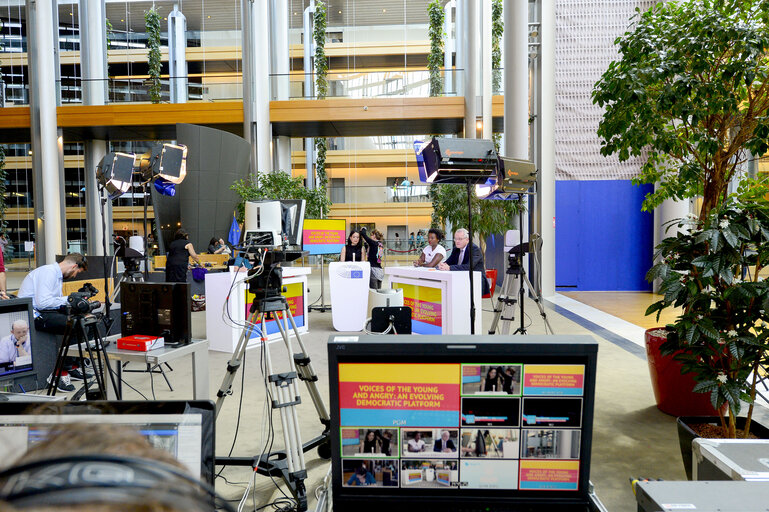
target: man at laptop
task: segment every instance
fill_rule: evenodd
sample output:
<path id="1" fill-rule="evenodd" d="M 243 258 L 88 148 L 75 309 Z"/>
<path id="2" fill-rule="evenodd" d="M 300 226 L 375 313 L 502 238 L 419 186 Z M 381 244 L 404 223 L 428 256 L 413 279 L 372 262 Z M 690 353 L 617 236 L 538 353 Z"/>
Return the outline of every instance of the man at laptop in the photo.
<path id="1" fill-rule="evenodd" d="M 41 266 L 30 272 L 21 283 L 17 297 L 32 297 L 36 330 L 64 335 L 66 328 L 68 316 L 65 309 L 67 298 L 62 291 L 63 280 L 73 278 L 87 269 L 87 261 L 84 255 L 77 253 L 72 253 L 65 256 L 61 262 Z M 75 387 L 70 382 L 70 377 L 82 380 L 86 371 L 89 378 L 93 375 L 93 370 L 88 368 L 81 370 L 77 368 L 73 357 L 66 363 L 59 380 L 59 389 L 66 392 L 74 391 Z"/>

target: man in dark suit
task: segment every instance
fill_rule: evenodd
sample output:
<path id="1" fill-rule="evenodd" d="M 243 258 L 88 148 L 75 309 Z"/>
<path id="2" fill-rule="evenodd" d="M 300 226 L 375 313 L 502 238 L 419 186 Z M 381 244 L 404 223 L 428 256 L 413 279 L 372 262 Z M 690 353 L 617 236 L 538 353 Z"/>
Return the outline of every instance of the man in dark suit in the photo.
<path id="1" fill-rule="evenodd" d="M 449 453 L 450 452 L 456 452 L 456 447 L 454 443 L 450 438 L 449 432 L 444 430 L 441 434 L 441 438 L 436 440 L 434 443 L 433 450 L 435 452 Z"/>
<path id="2" fill-rule="evenodd" d="M 470 242 L 468 230 L 461 228 L 454 232 L 454 248 L 446 261 L 439 264 L 437 268 L 441 270 L 462 271 L 467 272 L 470 267 L 470 254 L 472 251 L 473 263 L 473 270 L 481 273 L 482 277 L 481 281 L 482 293 L 484 295 L 489 293 L 490 289 L 486 275 L 483 257 L 481 250 L 476 244 Z"/>

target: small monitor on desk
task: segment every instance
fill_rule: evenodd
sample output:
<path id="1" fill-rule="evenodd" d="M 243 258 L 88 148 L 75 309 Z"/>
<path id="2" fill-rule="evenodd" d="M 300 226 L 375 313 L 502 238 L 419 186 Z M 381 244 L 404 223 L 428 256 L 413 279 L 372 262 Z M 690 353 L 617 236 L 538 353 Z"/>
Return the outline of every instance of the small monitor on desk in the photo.
<path id="1" fill-rule="evenodd" d="M 34 327 L 34 317 L 32 311 L 32 298 L 23 298 L 0 301 L 0 391 L 7 391 L 18 392 L 24 390 L 18 386 L 18 381 L 26 377 L 32 376 L 36 373 L 34 359 L 37 355 L 36 344 L 36 333 Z"/>

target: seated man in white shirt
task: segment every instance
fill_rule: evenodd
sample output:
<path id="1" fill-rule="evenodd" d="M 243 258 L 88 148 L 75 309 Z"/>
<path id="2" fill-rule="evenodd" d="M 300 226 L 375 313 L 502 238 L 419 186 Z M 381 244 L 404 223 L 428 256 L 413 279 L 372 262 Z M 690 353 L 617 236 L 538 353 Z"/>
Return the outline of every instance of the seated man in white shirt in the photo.
<path id="1" fill-rule="evenodd" d="M 37 330 L 59 334 L 65 334 L 68 316 L 64 307 L 67 303 L 67 297 L 63 295 L 62 287 L 64 279 L 73 278 L 83 271 L 87 269 L 86 257 L 79 253 L 72 253 L 65 256 L 61 262 L 41 266 L 32 271 L 24 278 L 17 293 L 18 297 L 31 297 L 35 319 L 35 326 Z M 59 389 L 63 391 L 72 391 L 76 388 L 69 383 L 69 373 L 63 371 L 59 383 Z M 83 372 L 73 366 L 73 358 L 68 358 L 65 367 L 69 366 L 70 372 L 74 378 L 83 378 Z"/>
<path id="2" fill-rule="evenodd" d="M 425 246 L 418 260 L 414 262 L 414 266 L 418 266 L 433 268 L 446 259 L 446 249 L 439 243 L 443 240 L 444 236 L 441 230 L 432 227 L 428 232 L 428 245 Z"/>
<path id="3" fill-rule="evenodd" d="M 22 320 L 15 320 L 11 326 L 11 334 L 1 339 L 0 340 L 0 364 L 5 363 L 11 363 L 15 365 L 18 358 L 28 358 L 31 352 L 29 339 L 28 335 L 29 327 L 26 321 Z M 30 361 L 26 359 L 27 365 Z"/>

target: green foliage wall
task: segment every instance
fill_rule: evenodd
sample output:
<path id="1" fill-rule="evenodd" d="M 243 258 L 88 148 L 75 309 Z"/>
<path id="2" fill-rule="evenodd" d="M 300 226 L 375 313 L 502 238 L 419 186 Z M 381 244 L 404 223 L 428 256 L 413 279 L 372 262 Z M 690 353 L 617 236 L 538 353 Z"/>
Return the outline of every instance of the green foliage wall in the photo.
<path id="1" fill-rule="evenodd" d="M 433 0 L 428 6 L 428 16 L 429 20 L 428 33 L 428 37 L 430 41 L 430 51 L 428 55 L 429 85 L 429 95 L 432 97 L 443 95 L 443 79 L 441 75 L 441 71 L 444 66 L 444 35 L 443 27 L 445 16 L 441 0 Z"/>
<path id="2" fill-rule="evenodd" d="M 316 96 L 319 101 L 325 99 L 328 93 L 328 60 L 325 54 L 325 50 L 327 19 L 327 8 L 324 2 L 318 1 L 315 6 L 313 35 L 315 44 L 315 56 L 314 60 L 315 74 Z M 316 158 L 316 188 L 326 197 L 327 184 L 328 180 L 325 166 L 328 143 L 326 138 L 316 138 L 315 142 Z M 321 209 L 319 218 L 326 218 L 330 201 L 325 202 L 326 207 Z"/>
<path id="3" fill-rule="evenodd" d="M 151 9 L 145 12 L 145 20 L 147 39 L 149 84 L 148 93 L 153 104 L 161 102 L 161 86 L 160 82 L 161 66 L 161 53 L 160 49 L 161 41 L 160 15 L 153 5 Z"/>

